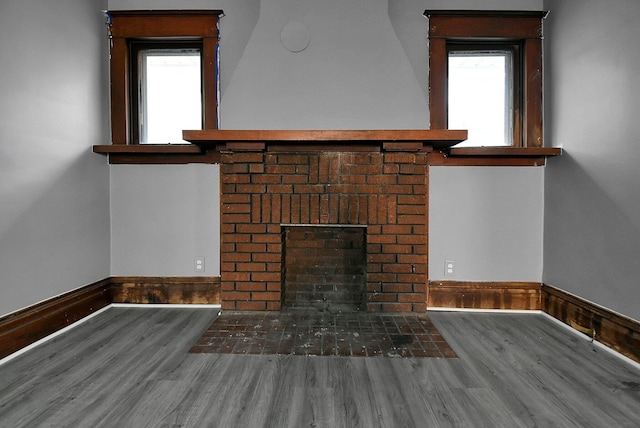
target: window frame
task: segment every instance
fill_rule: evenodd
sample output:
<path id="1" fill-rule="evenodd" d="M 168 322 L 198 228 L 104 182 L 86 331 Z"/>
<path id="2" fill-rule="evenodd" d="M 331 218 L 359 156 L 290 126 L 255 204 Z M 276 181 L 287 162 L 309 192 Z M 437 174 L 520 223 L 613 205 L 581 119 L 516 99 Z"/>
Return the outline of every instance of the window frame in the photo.
<path id="1" fill-rule="evenodd" d="M 160 11 L 108 11 L 111 45 L 110 56 L 111 96 L 111 123 L 112 145 L 137 145 L 137 116 L 131 89 L 135 82 L 131 82 L 131 42 L 177 42 L 196 42 L 202 44 L 201 52 L 203 112 L 203 129 L 216 129 L 218 125 L 218 84 L 217 80 L 218 34 L 218 21 L 222 14 L 222 10 L 164 10 Z"/>
<path id="2" fill-rule="evenodd" d="M 541 11 L 487 11 L 427 10 L 424 14 L 429 20 L 429 101 L 431 129 L 447 129 L 448 46 L 465 43 L 480 43 L 486 46 L 494 45 L 498 46 L 510 43 L 521 45 L 521 70 L 516 78 L 521 80 L 520 112 L 514 120 L 514 139 L 512 148 L 543 148 L 543 109 L 542 36 L 542 21 L 547 12 Z"/>

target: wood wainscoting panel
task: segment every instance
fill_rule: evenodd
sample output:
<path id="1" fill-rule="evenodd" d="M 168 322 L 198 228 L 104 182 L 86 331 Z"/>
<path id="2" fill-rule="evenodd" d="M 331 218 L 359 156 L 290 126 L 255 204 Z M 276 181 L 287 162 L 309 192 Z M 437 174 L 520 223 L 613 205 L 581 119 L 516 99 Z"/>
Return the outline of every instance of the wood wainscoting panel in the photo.
<path id="1" fill-rule="evenodd" d="M 10 314 L 0 318 L 0 359 L 29 345 L 79 320 L 104 307 L 108 306 L 111 302 L 111 282 L 109 278 L 68 292 Z"/>
<path id="2" fill-rule="evenodd" d="M 221 304 L 220 285 L 220 277 L 204 277 L 200 276 L 186 277 L 144 277 L 111 277 L 113 303 L 160 304 Z"/>
<path id="3" fill-rule="evenodd" d="M 639 322 L 552 286 L 543 283 L 541 297 L 542 310 L 553 317 L 635 361 L 640 363 L 640 326 Z"/>
<path id="4" fill-rule="evenodd" d="M 429 281 L 427 308 L 489 309 L 516 310 L 540 310 L 541 283 L 532 282 L 480 282 L 458 281 Z"/>

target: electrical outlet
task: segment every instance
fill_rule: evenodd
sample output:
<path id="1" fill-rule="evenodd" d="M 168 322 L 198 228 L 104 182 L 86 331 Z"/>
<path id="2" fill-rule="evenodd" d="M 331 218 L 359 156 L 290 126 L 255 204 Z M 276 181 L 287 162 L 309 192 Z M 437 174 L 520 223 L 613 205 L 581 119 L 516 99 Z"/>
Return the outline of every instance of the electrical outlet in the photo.
<path id="1" fill-rule="evenodd" d="M 454 276 L 455 272 L 455 261 L 450 260 L 446 260 L 448 261 L 445 261 L 445 272 L 444 270 L 445 276 Z"/>
<path id="2" fill-rule="evenodd" d="M 196 273 L 197 272 L 204 272 L 205 270 L 205 258 L 201 256 L 197 257 L 195 257 L 195 265 L 194 265 Z"/>

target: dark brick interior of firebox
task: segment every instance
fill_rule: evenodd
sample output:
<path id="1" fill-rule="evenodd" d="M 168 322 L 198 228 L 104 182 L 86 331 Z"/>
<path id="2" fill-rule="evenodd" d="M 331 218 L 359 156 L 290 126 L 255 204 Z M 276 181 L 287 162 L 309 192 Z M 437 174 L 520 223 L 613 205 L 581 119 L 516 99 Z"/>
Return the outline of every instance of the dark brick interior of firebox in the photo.
<path id="1" fill-rule="evenodd" d="M 283 306 L 284 310 L 313 311 L 333 313 L 366 311 L 366 248 L 365 227 L 319 226 L 289 226 L 284 228 L 284 297 Z"/>

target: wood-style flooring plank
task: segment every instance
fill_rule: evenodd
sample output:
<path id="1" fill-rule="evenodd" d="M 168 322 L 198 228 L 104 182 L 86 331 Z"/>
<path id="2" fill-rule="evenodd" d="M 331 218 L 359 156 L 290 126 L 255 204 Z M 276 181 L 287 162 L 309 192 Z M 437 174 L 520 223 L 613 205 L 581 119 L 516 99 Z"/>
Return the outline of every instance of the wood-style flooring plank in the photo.
<path id="1" fill-rule="evenodd" d="M 545 383 L 539 377 L 545 373 L 538 373 L 534 376 L 529 376 L 525 367 L 531 355 L 511 351 L 514 340 L 512 325 L 517 322 L 516 316 L 502 319 L 510 325 L 503 328 L 484 322 L 489 318 L 482 314 L 475 314 L 475 322 L 471 325 L 467 322 L 452 323 L 452 333 L 448 335 L 441 330 L 444 337 L 448 340 L 448 336 L 455 335 L 450 342 L 453 347 L 453 342 L 466 340 L 463 359 L 472 362 L 464 366 L 466 371 L 475 371 L 477 376 L 482 376 L 485 388 L 494 389 L 515 413 L 516 418 L 529 425 L 538 424 L 544 426 L 558 425 L 563 426 L 565 417 L 563 410 L 556 408 L 557 404 L 553 395 L 554 389 L 546 389 Z M 534 354 L 537 352 L 535 347 L 531 346 L 530 352 Z M 466 314 L 458 314 L 458 318 L 466 317 Z M 469 337 L 477 338 L 469 344 Z"/>
<path id="2" fill-rule="evenodd" d="M 484 378 L 487 383 L 527 425 L 552 426 L 607 426 L 621 421 L 625 427 L 639 423 L 640 391 L 627 391 L 624 406 L 609 393 L 614 384 L 625 385 L 625 378 L 638 379 L 638 370 L 576 335 L 565 330 L 543 316 L 504 314 L 460 314 L 433 314 L 432 319 L 462 360 L 468 361 L 467 370 L 475 371 Z M 615 368 L 614 372 L 595 374 L 599 367 Z"/>
<path id="3" fill-rule="evenodd" d="M 374 404 L 382 426 L 418 426 L 426 423 L 431 424 L 435 421 L 430 418 L 424 407 L 424 403 L 419 403 L 414 400 L 413 391 L 406 387 L 411 383 L 406 374 L 406 370 L 403 366 L 403 362 L 397 363 L 394 359 L 387 358 L 376 361 L 367 360 L 366 363 L 373 392 Z M 397 403 L 393 406 L 386 405 L 389 403 Z"/>
<path id="4" fill-rule="evenodd" d="M 39 426 L 232 427 L 460 427 L 515 427 L 548 426 L 565 427 L 640 426 L 640 370 L 538 314 L 454 313 L 428 313 L 433 322 L 458 355 L 458 359 L 337 357 L 313 357 L 280 355 L 189 354 L 189 349 L 217 316 L 217 309 L 140 308 L 111 308 L 87 322 L 0 366 L 0 426 L 23 427 Z"/>
<path id="5" fill-rule="evenodd" d="M 327 378 L 328 384 L 333 386 L 335 393 L 334 400 L 336 412 L 336 426 L 351 427 L 380 427 L 379 416 L 374 406 L 375 400 L 375 395 L 370 378 L 370 374 L 362 358 L 338 358 L 332 357 L 324 359 L 328 362 L 329 368 Z"/>

